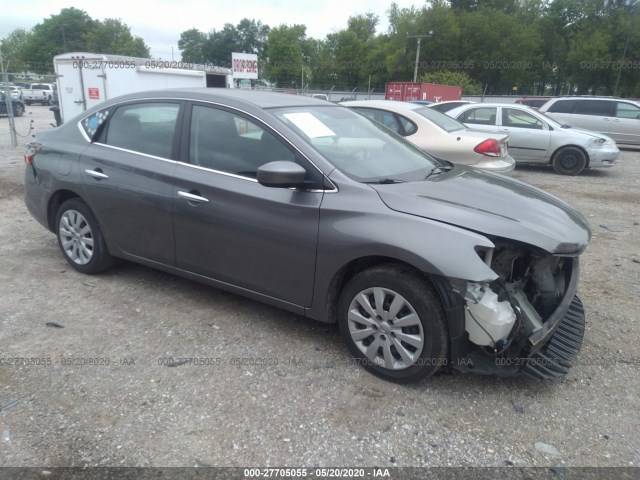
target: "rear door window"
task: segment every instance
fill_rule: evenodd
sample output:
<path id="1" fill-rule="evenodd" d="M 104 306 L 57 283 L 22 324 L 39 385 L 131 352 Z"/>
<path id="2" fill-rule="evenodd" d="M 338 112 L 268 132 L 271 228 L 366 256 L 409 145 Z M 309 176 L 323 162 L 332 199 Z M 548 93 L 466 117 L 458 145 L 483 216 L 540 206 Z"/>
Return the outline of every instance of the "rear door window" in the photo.
<path id="1" fill-rule="evenodd" d="M 486 125 L 495 125 L 496 121 L 496 116 L 497 108 L 493 107 L 482 107 L 478 108 L 473 108 L 465 112 L 460 116 L 457 119 L 463 123 Z"/>
<path id="2" fill-rule="evenodd" d="M 111 114 L 105 131 L 100 136 L 100 143 L 141 153 L 169 159 L 173 158 L 174 141 L 178 116 L 180 112 L 180 103 L 149 102 L 140 104 L 132 104 L 119 107 Z"/>
<path id="3" fill-rule="evenodd" d="M 401 122 L 395 114 L 387 111 L 370 108 L 366 108 L 354 107 L 355 110 L 372 120 L 383 125 L 400 135 L 405 135 Z"/>
<path id="4" fill-rule="evenodd" d="M 574 114 L 588 115 L 599 116 L 613 116 L 613 107 L 614 103 L 608 100 L 582 100 L 577 103 Z"/>

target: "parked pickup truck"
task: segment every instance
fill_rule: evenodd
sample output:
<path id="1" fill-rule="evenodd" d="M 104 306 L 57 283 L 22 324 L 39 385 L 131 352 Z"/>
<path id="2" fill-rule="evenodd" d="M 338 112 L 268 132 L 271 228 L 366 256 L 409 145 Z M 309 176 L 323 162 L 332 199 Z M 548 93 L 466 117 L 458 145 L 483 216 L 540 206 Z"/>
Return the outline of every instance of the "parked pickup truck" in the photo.
<path id="1" fill-rule="evenodd" d="M 40 103 L 44 105 L 52 105 L 57 96 L 55 84 L 45 83 L 35 83 L 30 85 L 29 89 L 23 90 L 22 93 L 22 100 L 26 105 L 30 105 L 34 103 Z"/>

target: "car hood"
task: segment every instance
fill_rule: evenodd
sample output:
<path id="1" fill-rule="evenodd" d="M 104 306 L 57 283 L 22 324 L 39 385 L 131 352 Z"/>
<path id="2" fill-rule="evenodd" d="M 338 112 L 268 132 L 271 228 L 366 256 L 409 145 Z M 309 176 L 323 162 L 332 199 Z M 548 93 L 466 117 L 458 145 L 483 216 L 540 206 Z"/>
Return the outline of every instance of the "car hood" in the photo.
<path id="1" fill-rule="evenodd" d="M 437 174 L 424 181 L 390 184 L 372 185 L 386 205 L 393 210 L 450 224 L 491 236 L 506 238 L 534 245 L 548 252 L 558 254 L 576 254 L 585 250 L 591 235 L 588 223 L 582 215 L 560 199 L 542 190 L 520 181 L 501 175 L 456 165 L 451 171 Z"/>
<path id="2" fill-rule="evenodd" d="M 584 137 L 585 136 L 591 138 L 602 138 L 613 143 L 613 139 L 607 135 L 592 131 L 579 128 L 571 127 L 567 128 L 562 128 L 558 129 L 559 131 L 569 135 L 580 136 Z"/>

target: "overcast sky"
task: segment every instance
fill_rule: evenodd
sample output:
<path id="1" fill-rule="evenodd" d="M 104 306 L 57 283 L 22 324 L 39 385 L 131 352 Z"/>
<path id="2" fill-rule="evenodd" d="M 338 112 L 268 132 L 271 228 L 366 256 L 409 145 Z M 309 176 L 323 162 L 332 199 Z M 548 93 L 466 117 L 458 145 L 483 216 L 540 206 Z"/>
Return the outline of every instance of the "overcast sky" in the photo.
<path id="1" fill-rule="evenodd" d="M 208 32 L 213 29 L 220 30 L 226 22 L 237 25 L 242 18 L 256 19 L 272 27 L 282 24 L 303 24 L 307 26 L 307 36 L 323 39 L 327 34 L 346 28 L 349 16 L 372 11 L 380 17 L 379 33 L 387 30 L 388 25 L 386 11 L 392 2 L 388 0 L 323 0 L 319 1 L 287 0 L 211 0 L 207 1 L 189 0 L 164 0 L 156 1 L 144 0 L 79 2 L 52 0 L 4 1 L 0 18 L 0 38 L 4 38 L 12 31 L 18 28 L 29 29 L 64 8 L 73 7 L 86 11 L 92 19 L 119 18 L 130 27 L 133 35 L 142 37 L 150 48 L 152 57 L 172 60 L 172 48 L 175 61 L 180 59 L 177 43 L 181 32 L 193 28 Z M 413 0 L 395 0 L 400 7 L 422 6 L 425 1 Z"/>

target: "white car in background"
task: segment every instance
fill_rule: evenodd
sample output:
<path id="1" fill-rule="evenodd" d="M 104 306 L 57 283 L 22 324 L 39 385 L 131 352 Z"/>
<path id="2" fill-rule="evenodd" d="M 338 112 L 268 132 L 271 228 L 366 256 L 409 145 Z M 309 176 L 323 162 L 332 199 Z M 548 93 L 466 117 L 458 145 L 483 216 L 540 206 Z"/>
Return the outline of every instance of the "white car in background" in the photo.
<path id="1" fill-rule="evenodd" d="M 515 162 L 508 152 L 508 135 L 501 133 L 490 134 L 471 130 L 461 123 L 424 105 L 390 100 L 366 100 L 364 101 L 349 101 L 340 103 L 353 109 L 372 120 L 389 128 L 432 156 L 455 163 L 473 166 L 497 173 L 510 174 L 515 166 Z"/>
<path id="2" fill-rule="evenodd" d="M 445 113 L 457 107 L 469 104 L 476 103 L 472 101 L 456 100 L 450 101 L 445 101 L 429 104 L 429 108 L 433 109 L 442 113 Z"/>
<path id="3" fill-rule="evenodd" d="M 509 151 L 518 163 L 530 163 L 552 165 L 557 173 L 568 175 L 577 175 L 586 168 L 610 167 L 616 164 L 620 153 L 614 141 L 606 135 L 561 124 L 528 106 L 513 104 L 483 103 L 463 106 L 450 110 L 447 114 L 475 130 L 480 130 L 489 133 L 501 133 L 509 135 Z"/>

